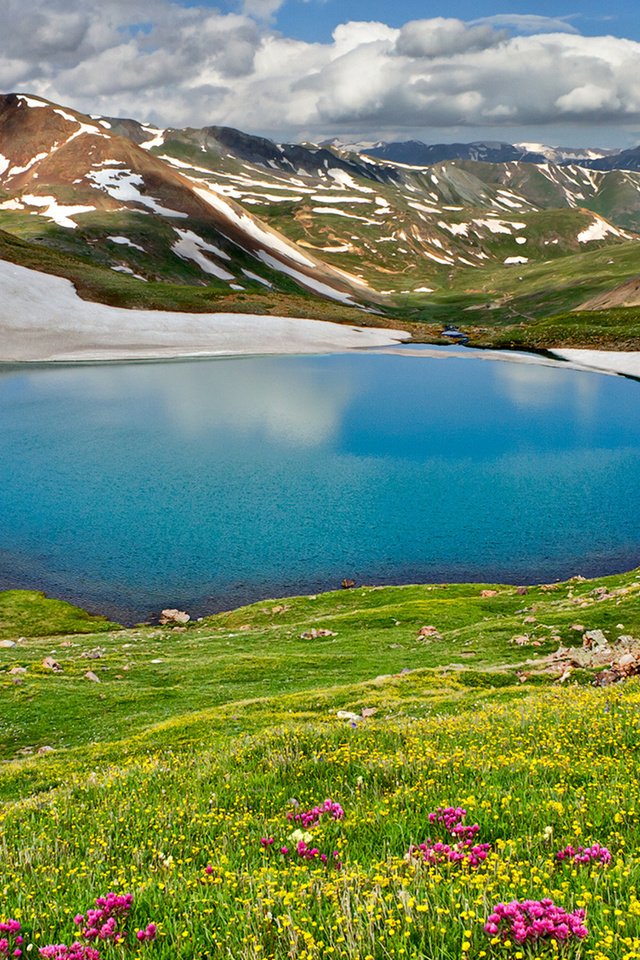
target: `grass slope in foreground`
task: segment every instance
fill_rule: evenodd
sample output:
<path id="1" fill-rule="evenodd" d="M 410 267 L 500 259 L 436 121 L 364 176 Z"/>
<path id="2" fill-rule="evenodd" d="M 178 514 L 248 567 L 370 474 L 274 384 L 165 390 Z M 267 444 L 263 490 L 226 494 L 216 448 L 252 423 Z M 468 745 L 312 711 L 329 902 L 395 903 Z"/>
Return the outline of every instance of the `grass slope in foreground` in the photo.
<path id="1" fill-rule="evenodd" d="M 73 919 L 109 891 L 134 895 L 125 942 L 99 941 L 99 957 L 242 958 L 457 960 L 462 957 L 557 957 L 634 960 L 640 956 L 640 903 L 635 895 L 640 874 L 640 686 L 635 680 L 614 688 L 594 689 L 588 672 L 577 672 L 562 686 L 545 669 L 545 654 L 583 639 L 577 624 L 615 639 L 622 633 L 640 636 L 640 570 L 623 576 L 530 589 L 523 597 L 513 587 L 453 586 L 375 588 L 262 603 L 192 625 L 182 632 L 153 628 L 35 637 L 0 650 L 1 730 L 5 762 L 0 769 L 1 917 L 20 919 L 32 956 L 45 944 L 70 943 L 80 932 Z M 570 913 L 585 909 L 588 938 L 526 943 L 485 934 L 483 922 L 497 902 L 547 897 Z M 427 814 L 449 804 L 466 808 L 466 823 L 480 827 L 474 842 L 491 844 L 477 869 L 466 862 L 429 863 L 407 851 L 428 839 L 458 842 Z M 613 856 L 607 865 L 558 862 L 557 850 L 600 842 Z M 14 595 L 3 607 L 4 629 L 18 636 L 37 634 Z M 309 828 L 287 817 L 310 809 L 329 798 L 344 810 L 344 819 L 327 814 Z M 328 864 L 297 854 L 295 828 L 311 835 L 302 841 L 328 855 Z M 158 925 L 153 943 L 135 939 L 150 921 Z M 55 751 L 11 760 L 22 750 L 46 745 Z M 437 626 L 440 638 L 417 638 L 424 625 Z M 44 657 L 55 657 L 61 672 L 42 667 Z M 327 637 L 303 638 L 312 629 L 332 631 Z M 531 646 L 511 642 L 526 633 Z M 89 669 L 101 682 L 84 679 Z"/>

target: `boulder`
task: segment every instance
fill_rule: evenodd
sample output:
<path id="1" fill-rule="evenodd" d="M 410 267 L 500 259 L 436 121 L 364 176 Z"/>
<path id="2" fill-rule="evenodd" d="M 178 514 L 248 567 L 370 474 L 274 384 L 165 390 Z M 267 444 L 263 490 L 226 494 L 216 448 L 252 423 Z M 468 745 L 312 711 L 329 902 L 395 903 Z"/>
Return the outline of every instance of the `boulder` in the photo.
<path id="1" fill-rule="evenodd" d="M 43 667 L 54 672 L 63 672 L 63 668 L 61 666 L 53 657 L 50 656 L 45 658 L 42 662 Z"/>
<path id="2" fill-rule="evenodd" d="M 172 608 L 168 608 L 163 610 L 162 610 L 159 622 L 161 625 L 174 624 L 185 624 L 187 623 L 192 619 L 188 613 Z"/>
<path id="3" fill-rule="evenodd" d="M 13 648 L 16 646 L 16 642 L 12 640 L 6 639 L 2 640 L 0 640 L 0 648 Z"/>

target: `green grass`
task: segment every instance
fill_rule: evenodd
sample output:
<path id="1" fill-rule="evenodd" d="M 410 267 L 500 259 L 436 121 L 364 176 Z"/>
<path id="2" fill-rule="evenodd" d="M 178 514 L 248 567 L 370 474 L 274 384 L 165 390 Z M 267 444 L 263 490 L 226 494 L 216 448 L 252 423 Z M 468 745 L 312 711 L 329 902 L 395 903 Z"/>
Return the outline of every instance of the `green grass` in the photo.
<path id="1" fill-rule="evenodd" d="M 491 957 L 516 960 L 517 949 L 489 942 L 482 922 L 498 900 L 550 897 L 569 910 L 586 907 L 589 938 L 584 944 L 525 952 L 524 956 L 635 960 L 640 954 L 640 904 L 635 896 L 640 875 L 640 684 L 595 690 L 586 671 L 575 674 L 579 682 L 558 686 L 541 661 L 546 653 L 582 640 L 574 625 L 640 636 L 640 570 L 610 578 L 533 587 L 525 594 L 504 586 L 446 585 L 369 588 L 259 603 L 191 624 L 183 631 L 153 626 L 121 630 L 36 593 L 0 594 L 4 634 L 27 638 L 0 652 L 0 743 L 5 761 L 0 767 L 0 919 L 20 918 L 29 944 L 70 943 L 76 933 L 72 917 L 109 890 L 135 894 L 128 939 L 122 946 L 99 945 L 104 960 L 149 954 L 164 960 L 176 958 L 440 960 Z M 427 819 L 429 809 L 461 803 L 492 850 L 478 871 L 456 865 L 428 866 L 406 855 L 410 846 L 440 835 Z M 313 844 L 343 861 L 341 871 L 278 853 L 280 845 L 295 846 L 286 812 L 313 807 L 329 796 L 344 807 L 344 821 L 324 820 L 311 831 Z M 599 841 L 612 849 L 613 863 L 607 868 L 560 866 L 554 852 L 566 845 Z M 137 946 L 132 934 L 152 920 L 159 925 L 156 943 Z M 417 635 L 423 624 L 436 625 L 442 637 L 424 643 Z M 523 631 L 542 645 L 523 649 L 510 641 Z M 306 640 L 300 635 L 314 628 L 332 630 L 333 636 Z M 47 671 L 42 660 L 53 655 L 63 672 Z M 524 659 L 531 675 L 525 684 L 518 675 Z M 264 850 L 259 838 L 274 837 L 274 847 Z M 87 669 L 99 676 L 100 684 L 84 679 Z"/>

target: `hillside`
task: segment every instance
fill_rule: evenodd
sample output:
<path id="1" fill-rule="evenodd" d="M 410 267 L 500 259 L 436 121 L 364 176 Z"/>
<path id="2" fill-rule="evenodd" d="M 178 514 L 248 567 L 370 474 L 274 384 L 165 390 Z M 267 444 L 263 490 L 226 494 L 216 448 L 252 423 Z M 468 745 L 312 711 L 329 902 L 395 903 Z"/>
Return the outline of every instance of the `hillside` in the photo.
<path id="1" fill-rule="evenodd" d="M 484 928 L 499 902 L 551 899 L 569 914 L 585 909 L 581 930 L 560 948 L 540 940 L 533 955 L 634 960 L 640 945 L 638 826 L 638 682 L 633 680 L 595 689 L 592 683 L 607 661 L 636 663 L 637 649 L 640 632 L 640 570 L 622 576 L 529 588 L 480 585 L 362 588 L 319 596 L 272 600 L 179 627 L 140 627 L 123 632 L 37 594 L 0 594 L 3 764 L 0 768 L 3 855 L 10 866 L 3 876 L 3 917 L 20 921 L 26 950 L 83 939 L 83 918 L 97 896 L 132 894 L 97 944 L 100 958 L 136 956 L 148 951 L 161 958 L 225 957 L 318 960 L 322 957 L 515 958 L 512 942 Z M 468 844 L 437 818 L 440 807 L 470 830 Z M 590 848 L 586 863 L 556 857 L 569 846 Z M 51 628 L 81 632 L 46 637 L 48 617 Z M 124 927 L 128 932 L 119 947 L 113 939 Z"/>
<path id="2" fill-rule="evenodd" d="M 0 254 L 11 262 L 71 279 L 82 297 L 118 307 L 313 318 L 352 323 L 356 306 L 364 323 L 402 327 L 419 339 L 437 340 L 444 324 L 456 324 L 477 344 L 551 346 L 618 346 L 611 318 L 588 313 L 567 323 L 564 315 L 637 275 L 636 245 L 640 228 L 640 173 L 617 169 L 601 171 L 566 163 L 486 162 L 476 150 L 472 159 L 445 160 L 421 168 L 383 161 L 327 145 L 279 144 L 225 127 L 161 130 L 131 119 L 91 118 L 39 98 L 14 93 L 0 99 Z M 624 347 L 638 345 L 638 317 L 632 313 L 625 328 Z"/>

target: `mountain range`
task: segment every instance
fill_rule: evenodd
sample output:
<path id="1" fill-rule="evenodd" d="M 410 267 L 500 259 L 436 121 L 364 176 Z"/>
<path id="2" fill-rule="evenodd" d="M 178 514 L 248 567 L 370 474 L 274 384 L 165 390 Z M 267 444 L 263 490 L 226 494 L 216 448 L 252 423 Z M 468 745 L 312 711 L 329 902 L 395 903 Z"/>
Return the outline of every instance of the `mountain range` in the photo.
<path id="1" fill-rule="evenodd" d="M 468 308 L 480 311 L 475 321 L 506 316 L 505 305 L 525 289 L 532 295 L 531 316 L 541 316 L 549 306 L 571 308 L 600 293 L 608 285 L 628 280 L 637 272 L 636 245 L 640 228 L 640 171 L 630 167 L 633 152 L 586 151 L 580 158 L 561 150 L 554 163 L 539 144 L 446 144 L 447 157 L 422 144 L 431 159 L 418 167 L 381 153 L 408 144 L 372 146 L 360 153 L 352 144 L 280 144 L 226 127 L 160 129 L 134 119 L 91 116 L 25 93 L 0 97 L 0 257 L 70 277 L 85 297 L 126 305 L 134 304 L 194 310 L 260 311 L 327 316 L 328 303 L 338 319 L 345 319 L 352 308 L 424 321 Z"/>

